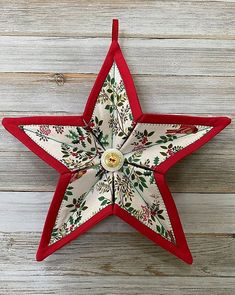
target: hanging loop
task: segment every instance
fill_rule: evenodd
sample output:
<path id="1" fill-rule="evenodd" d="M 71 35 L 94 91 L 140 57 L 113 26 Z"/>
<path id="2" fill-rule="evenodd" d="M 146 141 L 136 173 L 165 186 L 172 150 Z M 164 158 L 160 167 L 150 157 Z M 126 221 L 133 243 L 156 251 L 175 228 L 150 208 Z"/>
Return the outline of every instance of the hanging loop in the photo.
<path id="1" fill-rule="evenodd" d="M 118 23 L 118 19 L 113 19 L 112 28 L 112 41 L 118 41 L 118 28 L 119 24 Z"/>

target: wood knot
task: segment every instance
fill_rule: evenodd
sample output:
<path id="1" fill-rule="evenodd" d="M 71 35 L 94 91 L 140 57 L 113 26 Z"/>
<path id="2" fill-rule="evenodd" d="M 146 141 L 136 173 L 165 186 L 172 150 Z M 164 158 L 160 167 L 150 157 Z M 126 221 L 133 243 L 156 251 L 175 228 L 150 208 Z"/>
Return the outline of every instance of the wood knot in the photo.
<path id="1" fill-rule="evenodd" d="M 57 73 L 55 75 L 54 73 L 54 78 L 56 83 L 58 84 L 56 85 L 63 86 L 65 82 L 65 78 L 63 74 Z"/>

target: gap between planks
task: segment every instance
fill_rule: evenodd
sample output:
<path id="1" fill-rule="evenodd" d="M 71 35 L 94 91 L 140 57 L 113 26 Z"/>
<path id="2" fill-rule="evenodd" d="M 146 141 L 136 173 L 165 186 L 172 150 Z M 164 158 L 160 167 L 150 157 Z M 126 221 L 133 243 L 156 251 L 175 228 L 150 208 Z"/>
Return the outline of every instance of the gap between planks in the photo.
<path id="1" fill-rule="evenodd" d="M 82 73 L 70 72 L 72 73 L 67 72 L 63 73 L 63 72 L 19 72 L 10 71 L 8 72 L 0 72 L 0 77 L 5 78 L 15 78 L 13 77 L 20 78 L 28 77 L 35 78 L 40 77 L 44 78 L 48 78 L 48 82 L 54 81 L 55 83 L 54 75 L 57 74 L 61 74 L 66 78 L 84 79 L 88 78 L 94 79 L 96 78 L 98 74 L 94 73 Z M 168 77 L 174 77 L 185 78 L 189 77 L 196 78 L 204 78 L 208 77 L 215 78 L 226 78 L 230 79 L 231 78 L 235 78 L 235 74 L 234 76 L 230 75 L 229 76 L 223 75 L 211 75 L 207 74 L 203 75 L 197 74 L 199 75 L 181 74 L 159 74 L 155 73 L 151 74 L 146 73 L 144 74 L 132 74 L 133 77 L 163 77 L 161 78 Z M 68 81 L 72 83 L 73 80 Z"/>
<path id="2" fill-rule="evenodd" d="M 17 2 L 11 0 L 7 1 L 1 1 L 1 18 L 0 22 L 1 34 L 26 35 L 41 35 L 52 36 L 56 35 L 65 36 L 89 36 L 93 37 L 102 36 L 110 36 L 112 18 L 117 16 L 120 20 L 120 33 L 121 37 L 126 36 L 133 38 L 137 37 L 142 38 L 150 37 L 169 38 L 173 37 L 177 38 L 181 37 L 188 38 L 223 38 L 223 39 L 234 38 L 235 32 L 234 33 L 233 19 L 234 1 L 142 1 L 125 1 L 121 0 L 111 1 L 89 1 L 89 5 L 84 1 L 60 1 L 60 5 L 54 0 L 37 2 L 32 0 L 25 6 L 25 1 L 19 0 Z M 94 10 L 99 13 L 94 17 Z"/>
<path id="3" fill-rule="evenodd" d="M 143 41 L 136 39 L 127 38 L 120 44 L 133 74 L 141 73 L 146 74 L 212 75 L 219 76 L 234 76 L 234 40 L 193 40 L 181 39 L 155 40 L 151 39 Z M 82 39 L 53 37 L 49 38 L 37 37 L 26 37 L 0 36 L 1 48 L 1 71 L 6 72 L 78 72 L 78 68 L 81 73 L 97 73 L 108 49 L 110 43 L 108 39 L 100 38 L 99 40 L 86 38 Z M 140 55 L 146 57 L 143 59 L 139 59 Z"/>
<path id="4" fill-rule="evenodd" d="M 193 35 L 176 35 L 164 34 L 148 35 L 148 36 L 136 34 L 134 35 L 125 34 L 125 36 L 120 36 L 117 38 L 121 41 L 127 38 L 129 39 L 148 40 L 213 40 L 226 41 L 235 40 L 235 35 L 227 35 L 229 36 L 221 35 L 199 35 L 201 34 Z M 84 35 L 82 33 L 81 35 L 73 33 L 71 34 L 62 34 L 59 32 L 54 32 L 50 34 L 48 32 L 46 33 L 35 32 L 33 33 L 22 32 L 18 33 L 16 32 L 0 32 L 0 36 L 7 37 L 32 37 L 55 38 L 67 38 L 82 39 L 86 38 L 93 39 L 108 39 L 110 40 L 111 33 L 93 35 L 88 33 Z"/>

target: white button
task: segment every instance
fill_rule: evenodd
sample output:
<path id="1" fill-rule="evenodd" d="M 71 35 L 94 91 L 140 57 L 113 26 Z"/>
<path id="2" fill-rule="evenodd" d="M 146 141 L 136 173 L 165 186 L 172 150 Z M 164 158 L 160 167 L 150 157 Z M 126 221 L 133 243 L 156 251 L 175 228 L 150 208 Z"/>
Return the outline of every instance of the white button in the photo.
<path id="1" fill-rule="evenodd" d="M 119 170 L 123 165 L 124 161 L 124 159 L 123 155 L 119 150 L 111 148 L 104 151 L 101 158 L 101 163 L 104 169 L 111 172 Z"/>

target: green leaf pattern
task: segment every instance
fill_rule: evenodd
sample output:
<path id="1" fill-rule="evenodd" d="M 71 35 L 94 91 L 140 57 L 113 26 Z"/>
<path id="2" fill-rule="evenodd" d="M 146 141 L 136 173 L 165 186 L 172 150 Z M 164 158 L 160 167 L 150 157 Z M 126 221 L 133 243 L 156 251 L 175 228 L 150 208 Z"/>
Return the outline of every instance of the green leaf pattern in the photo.
<path id="1" fill-rule="evenodd" d="M 97 141 L 92 133 L 88 131 L 84 127 L 70 126 L 41 125 L 40 125 L 24 125 L 20 127 L 27 135 L 43 149 L 60 162 L 72 171 L 95 165 L 100 163 L 100 155 L 103 150 L 99 143 Z"/>
<path id="2" fill-rule="evenodd" d="M 50 244 L 52 244 L 74 231 L 82 224 L 88 220 L 112 202 L 112 174 L 103 172 L 97 166 L 86 170 L 81 170 L 73 174 L 72 175 L 70 182 L 65 192 L 56 220 L 52 233 Z"/>
<path id="3" fill-rule="evenodd" d="M 138 123 L 132 133 L 132 134 L 125 143 L 120 150 L 125 156 L 128 163 L 138 164 L 139 165 L 146 168 L 154 169 L 154 167 L 159 165 L 166 160 L 184 148 L 188 146 L 199 139 L 212 129 L 212 127 L 206 126 L 191 126 L 191 129 L 195 131 L 190 133 L 190 127 L 188 124 L 186 128 L 179 124 L 154 124 Z"/>
<path id="4" fill-rule="evenodd" d="M 89 123 L 89 125 L 94 133 L 105 148 L 109 148 L 114 147 L 119 148 L 129 135 L 133 128 L 133 118 L 130 106 L 125 87 L 116 63 L 114 63 L 111 68 L 103 84 L 103 86 L 99 94 L 92 117 Z"/>
<path id="5" fill-rule="evenodd" d="M 161 234 L 165 238 L 169 240 L 173 243 L 175 243 L 174 235 L 164 202 L 155 181 L 153 183 L 152 179 L 154 178 L 153 171 L 140 168 L 129 164 L 125 164 L 122 169 L 122 171 L 114 172 L 115 186 L 115 201 L 118 205 L 140 221 L 141 222 L 154 231 Z M 129 189 L 128 194 L 123 188 L 123 183 L 128 183 Z"/>

